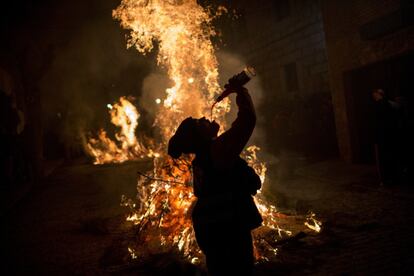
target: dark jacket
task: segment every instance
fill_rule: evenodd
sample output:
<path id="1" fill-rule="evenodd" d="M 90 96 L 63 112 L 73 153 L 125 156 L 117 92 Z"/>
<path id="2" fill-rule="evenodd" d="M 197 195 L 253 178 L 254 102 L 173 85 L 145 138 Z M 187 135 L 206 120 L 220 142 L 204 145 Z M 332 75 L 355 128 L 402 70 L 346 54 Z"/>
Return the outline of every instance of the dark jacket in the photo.
<path id="1" fill-rule="evenodd" d="M 243 160 L 239 156 L 249 139 L 255 126 L 256 119 L 255 112 L 251 98 L 247 91 L 237 93 L 236 102 L 239 109 L 237 117 L 230 129 L 225 132 L 204 147 L 204 151 L 196 154 L 196 158 L 193 162 L 194 182 L 194 191 L 195 195 L 198 199 L 193 211 L 193 223 L 199 225 L 213 223 L 227 223 L 234 224 L 252 229 L 257 227 L 263 222 L 251 195 L 246 188 L 245 178 L 241 169 Z"/>

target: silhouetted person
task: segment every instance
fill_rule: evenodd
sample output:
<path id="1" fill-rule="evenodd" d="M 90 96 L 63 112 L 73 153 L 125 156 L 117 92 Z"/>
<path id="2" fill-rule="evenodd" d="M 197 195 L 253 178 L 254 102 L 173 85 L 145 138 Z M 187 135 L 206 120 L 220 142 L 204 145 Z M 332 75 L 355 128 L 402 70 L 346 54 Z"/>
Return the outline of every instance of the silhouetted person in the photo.
<path id="1" fill-rule="evenodd" d="M 233 90 L 237 93 L 236 102 L 239 109 L 237 117 L 230 129 L 217 137 L 219 126 L 215 121 L 210 121 L 204 118 L 196 119 L 189 117 L 182 122 L 169 142 L 168 152 L 173 158 L 177 158 L 183 153 L 195 153 L 193 164 L 194 186 L 194 193 L 197 198 L 192 215 L 194 229 L 198 245 L 205 255 L 208 270 L 211 275 L 252 275 L 254 262 L 251 230 L 261 225 L 262 219 L 253 200 L 252 195 L 258 187 L 251 187 L 246 174 L 247 163 L 239 156 L 250 137 L 255 126 L 256 118 L 252 101 L 247 89 L 240 87 Z"/>
<path id="2" fill-rule="evenodd" d="M 377 168 L 378 170 L 381 183 L 386 186 L 396 184 L 399 180 L 399 167 L 401 151 L 400 146 L 400 134 L 398 112 L 399 107 L 398 103 L 387 98 L 384 91 L 381 89 L 376 89 L 372 91 L 372 97 L 374 101 L 375 115 L 375 148 Z"/>

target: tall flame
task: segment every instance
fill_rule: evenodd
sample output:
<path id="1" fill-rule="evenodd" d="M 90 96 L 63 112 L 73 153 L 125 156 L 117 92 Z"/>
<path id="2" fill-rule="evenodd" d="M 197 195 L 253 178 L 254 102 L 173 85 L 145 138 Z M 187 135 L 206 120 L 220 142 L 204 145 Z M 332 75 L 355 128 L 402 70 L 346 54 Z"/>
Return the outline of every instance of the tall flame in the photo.
<path id="1" fill-rule="evenodd" d="M 159 112 L 155 123 L 161 129 L 164 141 L 168 141 L 176 127 L 187 116 L 200 117 L 208 112 L 212 99 L 220 90 L 218 82 L 218 64 L 211 39 L 216 33 L 211 23 L 215 15 L 206 11 L 194 0 L 123 0 L 119 7 L 113 11 L 113 17 L 119 20 L 123 28 L 131 30 L 128 42 L 128 47 L 134 47 L 141 53 L 145 54 L 152 50 L 156 41 L 159 49 L 157 59 L 159 65 L 166 68 L 169 77 L 175 85 L 166 90 L 166 96 L 163 100 L 163 106 Z M 223 7 L 218 10 L 223 11 Z"/>

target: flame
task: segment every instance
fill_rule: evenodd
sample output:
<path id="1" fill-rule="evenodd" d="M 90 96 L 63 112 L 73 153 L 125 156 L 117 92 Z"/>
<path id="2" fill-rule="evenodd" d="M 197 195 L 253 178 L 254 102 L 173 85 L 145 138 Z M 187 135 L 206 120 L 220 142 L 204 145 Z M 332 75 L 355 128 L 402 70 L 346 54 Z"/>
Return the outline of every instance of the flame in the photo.
<path id="1" fill-rule="evenodd" d="M 153 170 L 141 175 L 137 181 L 137 201 L 123 197 L 120 204 L 129 208 L 131 212 L 127 219 L 137 227 L 137 242 L 132 242 L 128 249 L 132 258 L 138 258 L 138 254 L 144 254 L 148 251 L 160 252 L 168 250 L 176 250 L 194 264 L 202 264 L 203 256 L 196 243 L 191 220 L 191 211 L 196 199 L 193 194 L 191 166 L 192 156 L 183 157 L 178 160 L 173 160 L 165 152 L 167 142 L 183 119 L 189 116 L 200 117 L 209 113 L 212 102 L 220 91 L 218 80 L 218 64 L 211 38 L 218 34 L 212 26 L 213 19 L 226 11 L 226 7 L 219 7 L 215 10 L 202 8 L 195 0 L 122 0 L 121 4 L 113 12 L 113 17 L 118 20 L 123 28 L 130 30 L 127 46 L 136 48 L 140 53 L 145 54 L 153 50 L 155 41 L 158 47 L 157 63 L 166 69 L 169 77 L 173 82 L 173 86 L 165 90 L 165 99 L 156 99 L 159 108 L 154 124 L 161 132 L 161 141 L 151 143 L 159 145 L 149 147 L 137 141 L 135 131 L 138 124 L 139 114 L 134 106 L 122 96 L 119 103 L 108 105 L 112 123 L 120 128 L 120 132 L 116 135 L 117 143 L 108 138 L 105 131 L 101 129 L 98 138 L 89 139 L 86 148 L 95 158 L 95 164 L 110 162 L 119 162 L 148 156 L 153 157 Z M 257 260 L 268 260 L 278 252 L 274 244 L 277 237 L 290 236 L 293 232 L 280 228 L 277 220 L 283 218 L 274 205 L 270 204 L 260 190 L 254 198 L 264 220 L 263 226 L 254 232 L 255 255 Z M 259 175 L 263 184 L 265 181 L 266 165 L 258 160 L 257 153 L 260 149 L 257 145 L 246 148 L 243 156 Z M 225 129 L 224 115 L 230 110 L 230 103 L 227 99 L 217 104 L 212 116 Z M 265 233 L 272 233 L 270 238 Z"/>
<path id="2" fill-rule="evenodd" d="M 132 259 L 137 259 L 137 255 L 134 249 L 128 247 L 128 252 L 129 252 Z"/>
<path id="3" fill-rule="evenodd" d="M 308 227 L 310 229 L 318 233 L 321 231 L 322 222 L 316 219 L 316 215 L 312 212 L 310 212 L 307 217 L 305 223 L 304 221 L 304 225 Z"/>
<path id="4" fill-rule="evenodd" d="M 218 81 L 218 64 L 215 54 L 213 45 L 210 38 L 217 35 L 211 23 L 214 18 L 225 11 L 225 7 L 220 7 L 216 13 L 204 10 L 195 0 L 123 0 L 118 8 L 113 11 L 113 17 L 120 21 L 122 27 L 131 30 L 128 42 L 128 47 L 135 47 L 140 53 L 145 54 L 152 50 L 156 40 L 159 50 L 157 60 L 159 65 L 166 68 L 168 75 L 175 85 L 166 90 L 166 97 L 163 102 L 163 106 L 156 119 L 156 124 L 161 129 L 165 142 L 169 139 L 180 122 L 187 116 L 200 117 L 208 112 L 213 97 L 221 90 Z M 216 112 L 217 116 L 223 115 L 226 107 L 222 105 Z"/>
<path id="5" fill-rule="evenodd" d="M 155 157 L 160 155 L 157 151 L 145 146 L 137 140 L 135 133 L 138 124 L 139 114 L 135 106 L 124 97 L 120 97 L 119 103 L 109 104 L 107 105 L 111 118 L 111 122 L 116 126 L 120 128 L 119 132 L 115 136 L 117 143 L 109 138 L 105 130 L 101 129 L 98 134 L 98 138 L 92 138 L 86 143 L 85 148 L 90 155 L 95 158 L 94 164 L 100 164 L 113 162 L 120 163 L 128 160 L 146 157 Z"/>

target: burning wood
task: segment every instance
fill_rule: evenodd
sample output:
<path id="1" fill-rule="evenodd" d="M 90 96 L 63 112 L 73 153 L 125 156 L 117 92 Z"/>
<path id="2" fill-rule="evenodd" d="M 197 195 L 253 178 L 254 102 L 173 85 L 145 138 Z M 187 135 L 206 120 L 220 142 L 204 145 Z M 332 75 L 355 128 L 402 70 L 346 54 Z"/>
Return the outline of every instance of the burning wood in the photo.
<path id="1" fill-rule="evenodd" d="M 175 84 L 165 91 L 166 95 L 164 99 L 157 99 L 159 109 L 154 123 L 161 131 L 162 139 L 157 147 L 148 147 L 138 141 L 135 136 L 135 130 L 138 124 L 139 114 L 136 109 L 126 98 L 122 97 L 119 102 L 109 107 L 113 123 L 122 129 L 116 137 L 118 144 L 108 138 L 105 131 L 100 131 L 98 139 L 90 139 L 86 147 L 89 153 L 95 157 L 95 164 L 110 162 L 118 162 L 145 157 L 154 157 L 153 170 L 138 178 L 138 201 L 122 198 L 122 204 L 129 207 L 132 213 L 126 218 L 137 226 L 137 241 L 128 247 L 132 259 L 139 258 L 140 246 L 144 243 L 147 250 L 158 252 L 176 250 L 193 263 L 199 263 L 202 259 L 201 252 L 196 243 L 191 221 L 191 209 L 195 199 L 192 190 L 191 157 L 185 157 L 175 161 L 168 157 L 165 150 L 167 142 L 183 119 L 190 116 L 200 117 L 204 114 L 209 114 L 211 104 L 220 91 L 218 80 L 218 64 L 211 38 L 217 34 L 212 25 L 212 20 L 227 9 L 220 7 L 213 13 L 212 9 L 205 10 L 194 0 L 171 1 L 163 0 L 123 0 L 118 8 L 113 11 L 113 17 L 120 21 L 122 27 L 130 30 L 130 36 L 127 47 L 134 47 L 143 55 L 153 49 L 153 42 L 156 41 L 159 48 L 158 64 L 166 68 L 169 77 Z M 264 220 L 263 227 L 254 233 L 255 257 L 259 260 L 268 260 L 277 253 L 274 243 L 280 237 L 289 236 L 293 233 L 278 226 L 278 221 L 281 217 L 275 206 L 269 203 L 259 190 L 255 200 Z M 265 180 L 266 165 L 258 160 L 256 154 L 259 148 L 253 145 L 245 150 L 244 157 L 260 176 L 263 184 Z M 230 109 L 230 101 L 226 99 L 218 104 L 212 115 L 221 126 L 225 126 L 224 116 Z M 317 231 L 320 225 L 313 216 L 306 224 Z"/>

